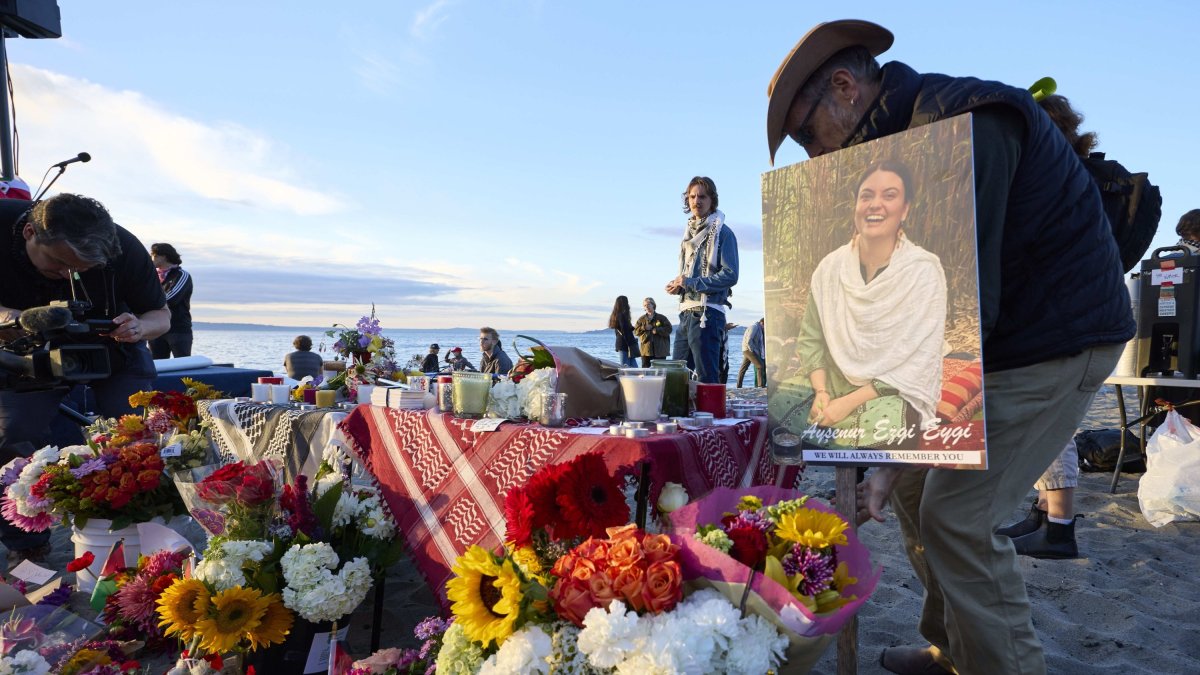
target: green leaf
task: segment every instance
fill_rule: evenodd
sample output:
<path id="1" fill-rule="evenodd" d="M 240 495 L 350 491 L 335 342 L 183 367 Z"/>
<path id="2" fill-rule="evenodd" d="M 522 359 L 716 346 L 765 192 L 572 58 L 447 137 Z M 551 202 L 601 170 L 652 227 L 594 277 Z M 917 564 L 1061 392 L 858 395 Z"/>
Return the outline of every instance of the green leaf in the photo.
<path id="1" fill-rule="evenodd" d="M 123 529 L 133 524 L 133 520 L 129 516 L 123 515 L 114 517 L 110 530 L 113 531 Z"/>
<path id="2" fill-rule="evenodd" d="M 533 369 L 547 368 L 551 368 L 555 367 L 554 357 L 547 349 L 536 344 L 531 350 L 532 356 L 531 364 Z"/>
<path id="3" fill-rule="evenodd" d="M 313 507 L 313 511 L 322 527 L 327 531 L 332 530 L 332 522 L 334 511 L 342 493 L 342 484 L 339 482 L 330 489 L 316 501 Z"/>

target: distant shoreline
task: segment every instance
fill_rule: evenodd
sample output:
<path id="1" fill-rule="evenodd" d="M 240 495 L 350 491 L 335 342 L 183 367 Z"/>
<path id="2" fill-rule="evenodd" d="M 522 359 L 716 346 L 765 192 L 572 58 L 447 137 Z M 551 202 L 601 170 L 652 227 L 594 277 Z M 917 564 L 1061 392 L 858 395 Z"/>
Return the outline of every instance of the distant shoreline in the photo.
<path id="1" fill-rule="evenodd" d="M 286 326 L 266 324 L 214 322 L 207 322 L 193 321 L 192 326 L 194 330 L 268 331 L 291 332 L 298 331 L 323 334 L 326 330 L 332 330 L 331 326 L 314 327 L 310 326 Z M 442 333 L 453 331 L 475 331 L 478 327 L 456 327 L 452 328 L 410 328 L 394 329 L 415 332 Z M 589 334 L 602 333 L 612 330 L 607 327 L 588 331 L 540 330 L 536 333 L 558 333 Z M 501 329 L 501 334 L 512 331 Z"/>

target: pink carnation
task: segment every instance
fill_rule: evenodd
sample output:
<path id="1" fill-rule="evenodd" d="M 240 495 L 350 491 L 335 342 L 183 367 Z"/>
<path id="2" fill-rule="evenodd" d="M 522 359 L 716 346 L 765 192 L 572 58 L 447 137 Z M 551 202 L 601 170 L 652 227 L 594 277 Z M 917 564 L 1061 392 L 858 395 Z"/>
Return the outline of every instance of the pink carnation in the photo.
<path id="1" fill-rule="evenodd" d="M 170 415 L 166 410 L 158 409 L 147 415 L 145 422 L 146 429 L 154 433 L 163 434 L 174 429 L 175 427 Z"/>

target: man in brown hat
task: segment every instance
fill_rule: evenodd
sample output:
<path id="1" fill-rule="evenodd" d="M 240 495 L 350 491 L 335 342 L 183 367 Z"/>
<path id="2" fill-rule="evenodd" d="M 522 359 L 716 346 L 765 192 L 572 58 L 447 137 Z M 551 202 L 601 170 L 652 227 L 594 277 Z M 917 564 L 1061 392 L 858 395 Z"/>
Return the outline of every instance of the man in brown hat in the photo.
<path id="1" fill-rule="evenodd" d="M 779 67 L 768 89 L 767 139 L 772 160 L 787 137 L 813 157 L 963 113 L 972 113 L 976 217 L 987 432 L 987 471 L 881 467 L 859 486 L 859 521 L 880 520 L 889 497 L 904 535 L 909 558 L 927 591 L 919 628 L 931 646 L 888 648 L 881 657 L 883 667 L 896 673 L 1045 673 L 1044 655 L 1030 619 L 1030 607 L 1010 539 L 992 534 L 1023 500 L 1030 486 L 1067 443 L 1135 328 L 1113 238 L 1093 182 L 1063 136 L 1025 90 L 995 82 L 918 73 L 899 61 L 880 66 L 874 58 L 892 46 L 893 36 L 887 29 L 866 21 L 847 20 L 820 24 L 803 37 Z"/>

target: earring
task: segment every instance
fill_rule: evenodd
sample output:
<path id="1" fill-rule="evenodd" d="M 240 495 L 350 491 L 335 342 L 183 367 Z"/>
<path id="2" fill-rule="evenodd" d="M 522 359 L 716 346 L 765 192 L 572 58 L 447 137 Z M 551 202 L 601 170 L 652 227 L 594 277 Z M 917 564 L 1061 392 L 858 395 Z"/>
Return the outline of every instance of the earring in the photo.
<path id="1" fill-rule="evenodd" d="M 852 98 L 850 102 L 851 107 L 854 107 L 856 103 L 856 98 Z"/>

